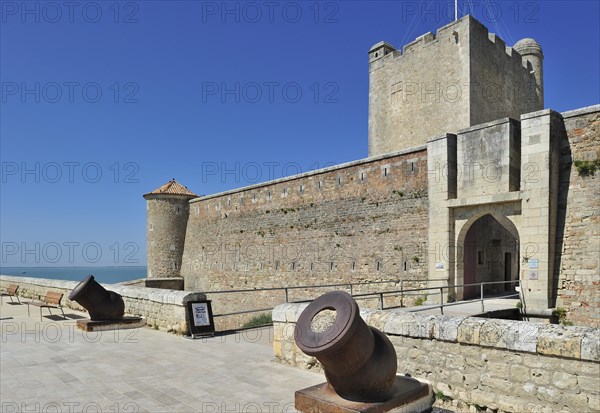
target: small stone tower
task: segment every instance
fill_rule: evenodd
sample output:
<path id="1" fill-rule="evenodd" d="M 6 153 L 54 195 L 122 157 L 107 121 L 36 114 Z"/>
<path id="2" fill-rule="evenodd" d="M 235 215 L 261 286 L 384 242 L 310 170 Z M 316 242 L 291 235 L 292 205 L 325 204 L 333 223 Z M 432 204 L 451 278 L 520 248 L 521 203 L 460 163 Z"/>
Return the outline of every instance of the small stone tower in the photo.
<path id="1" fill-rule="evenodd" d="M 147 253 L 148 279 L 167 278 L 173 278 L 180 277 L 180 272 L 189 212 L 189 200 L 198 196 L 173 179 L 155 190 L 143 196 L 147 201 Z M 165 286 L 160 286 L 166 288 L 173 288 Z"/>
<path id="2" fill-rule="evenodd" d="M 517 42 L 513 47 L 514 50 L 522 56 L 523 60 L 531 64 L 531 72 L 535 78 L 536 84 L 536 94 L 543 108 L 544 102 L 543 73 L 543 58 L 544 58 L 541 46 L 533 38 L 526 38 Z"/>

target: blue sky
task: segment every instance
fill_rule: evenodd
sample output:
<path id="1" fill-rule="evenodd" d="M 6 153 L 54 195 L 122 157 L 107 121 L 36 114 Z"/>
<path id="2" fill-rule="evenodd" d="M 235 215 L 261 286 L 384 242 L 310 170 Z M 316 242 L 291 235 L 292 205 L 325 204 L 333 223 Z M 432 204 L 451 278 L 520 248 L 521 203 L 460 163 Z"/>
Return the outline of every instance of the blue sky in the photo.
<path id="1" fill-rule="evenodd" d="M 110 1 L 50 2 L 1 0 L 0 5 L 0 78 L 2 86 L 0 122 L 2 177 L 0 193 L 1 266 L 145 265 L 145 202 L 141 195 L 174 178 L 199 194 L 209 194 L 367 156 L 368 66 L 367 51 L 381 39 L 398 47 L 451 21 L 453 1 L 315 1 L 230 2 L 208 1 Z M 600 10 L 598 1 L 483 1 L 468 2 L 472 14 L 510 45 L 524 37 L 534 37 L 544 48 L 545 106 L 562 112 L 600 102 Z M 462 16 L 467 2 L 459 1 Z"/>

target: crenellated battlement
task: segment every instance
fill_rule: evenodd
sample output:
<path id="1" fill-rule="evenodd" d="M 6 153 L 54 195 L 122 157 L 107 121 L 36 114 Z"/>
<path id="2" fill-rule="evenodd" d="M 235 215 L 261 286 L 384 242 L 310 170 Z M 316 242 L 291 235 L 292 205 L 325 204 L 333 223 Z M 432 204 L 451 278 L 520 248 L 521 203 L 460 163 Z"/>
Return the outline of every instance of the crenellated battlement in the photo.
<path id="1" fill-rule="evenodd" d="M 438 29 L 436 33 L 428 32 L 416 38 L 412 41 L 402 46 L 402 49 L 397 49 L 388 43 L 383 41 L 378 43 L 371 48 L 370 53 L 375 52 L 382 48 L 387 46 L 388 50 L 375 56 L 371 56 L 370 61 L 372 61 L 383 58 L 391 59 L 400 58 L 406 55 L 411 56 L 412 53 L 418 53 L 420 49 L 424 48 L 441 39 L 446 39 L 450 37 L 457 37 L 458 33 L 456 30 L 464 20 L 468 20 L 472 24 L 478 25 L 485 33 L 489 42 L 499 50 L 503 50 L 507 57 L 517 62 L 525 68 L 531 70 L 531 65 L 517 52 L 515 53 L 514 47 L 507 46 L 505 41 L 495 33 L 489 32 L 485 26 L 484 26 L 471 16 L 464 16 L 464 17 Z"/>
<path id="2" fill-rule="evenodd" d="M 375 156 L 424 144 L 428 138 L 505 117 L 517 118 L 522 114 L 543 109 L 543 79 L 541 47 L 532 39 L 523 39 L 512 47 L 507 46 L 504 40 L 487 29 L 484 25 L 471 16 L 465 16 L 438 29 L 435 34 L 429 31 L 398 49 L 386 42 L 378 42 L 369 51 L 370 90 L 369 107 L 369 156 Z"/>

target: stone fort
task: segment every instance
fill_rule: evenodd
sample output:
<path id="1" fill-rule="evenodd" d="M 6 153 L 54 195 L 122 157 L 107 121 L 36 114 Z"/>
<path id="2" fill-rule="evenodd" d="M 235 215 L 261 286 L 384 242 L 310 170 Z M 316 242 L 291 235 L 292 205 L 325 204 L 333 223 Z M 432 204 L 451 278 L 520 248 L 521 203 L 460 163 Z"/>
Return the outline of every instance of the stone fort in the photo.
<path id="1" fill-rule="evenodd" d="M 365 159 L 216 194 L 199 196 L 174 180 L 143 196 L 147 201 L 148 286 L 199 291 L 208 291 L 402 280 L 404 287 L 460 285 L 479 282 L 520 280 L 521 295 L 529 314 L 547 315 L 557 307 L 565 308 L 572 323 L 597 327 L 600 316 L 599 272 L 600 264 L 600 186 L 594 172 L 600 157 L 600 105 L 560 113 L 544 108 L 543 55 L 541 46 L 533 39 L 523 39 L 510 47 L 471 16 L 465 16 L 398 49 L 385 42 L 376 43 L 369 52 L 369 154 Z M 444 300 L 461 300 L 479 296 L 479 288 L 465 286 L 446 290 Z M 513 284 L 486 285 L 486 294 L 515 288 Z M 440 298 L 432 294 L 427 298 L 432 303 Z"/>

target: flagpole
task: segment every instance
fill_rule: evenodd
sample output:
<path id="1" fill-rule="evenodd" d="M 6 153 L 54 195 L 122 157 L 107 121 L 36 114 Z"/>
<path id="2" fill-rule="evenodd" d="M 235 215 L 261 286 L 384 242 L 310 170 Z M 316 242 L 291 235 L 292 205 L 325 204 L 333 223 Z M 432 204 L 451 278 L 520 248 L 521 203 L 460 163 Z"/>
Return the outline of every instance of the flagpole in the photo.
<path id="1" fill-rule="evenodd" d="M 458 0 L 454 0 L 454 8 L 455 14 L 454 12 L 455 21 L 458 20 Z"/>

